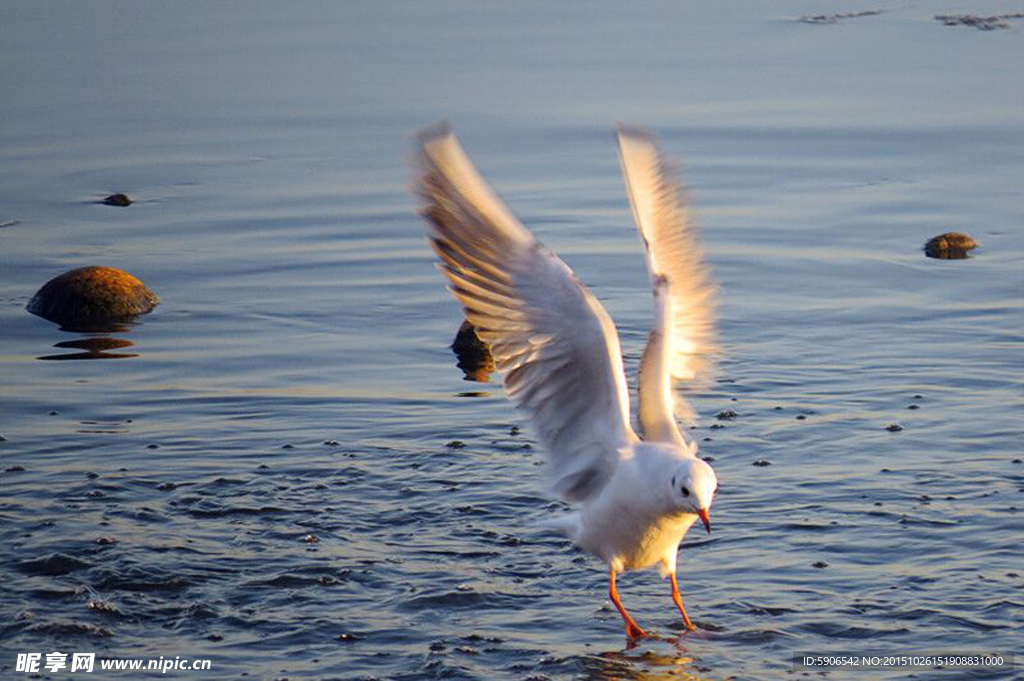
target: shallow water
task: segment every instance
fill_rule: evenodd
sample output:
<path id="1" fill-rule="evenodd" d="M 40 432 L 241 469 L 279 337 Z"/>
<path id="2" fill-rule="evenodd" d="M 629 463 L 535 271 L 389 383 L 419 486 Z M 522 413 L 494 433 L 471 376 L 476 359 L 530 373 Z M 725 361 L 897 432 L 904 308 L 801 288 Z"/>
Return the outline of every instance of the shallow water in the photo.
<path id="1" fill-rule="evenodd" d="M 10 5 L 0 25 L 0 80 L 5 90 L 0 131 L 0 485 L 0 669 L 13 676 L 16 652 L 93 651 L 106 658 L 211 658 L 205 677 L 746 678 L 790 674 L 794 652 L 1015 652 L 1024 629 L 1022 402 L 1024 180 L 1024 20 L 996 32 L 943 26 L 925 6 L 879 5 L 886 13 L 819 25 L 796 21 L 802 15 L 867 9 L 835 3 L 732 3 L 726 9 L 662 4 L 479 4 L 169 5 L 30 3 Z M 497 384 L 464 382 L 448 347 L 461 319 L 434 269 L 408 189 L 408 137 L 418 126 L 449 117 L 470 153 L 521 218 L 574 268 L 616 318 L 631 373 L 650 324 L 651 300 L 617 165 L 611 126 L 619 119 L 651 125 L 684 171 L 722 297 L 720 381 L 691 399 L 703 419 L 694 433 L 721 478 L 711 537 L 692 532 L 679 555 L 683 596 L 700 632 L 683 637 L 665 584 L 651 571 L 620 580 L 624 601 L 640 623 L 671 639 L 627 647 L 598 562 L 532 527 L 556 506 L 541 493 L 540 453 L 525 419 L 511 408 Z M 103 342 L 65 331 L 23 310 L 35 289 L 59 272 L 91 263 L 122 267 L 141 277 L 163 300 L 155 312 Z M 982 244 L 967 261 L 929 260 L 920 252 L 925 239 L 954 228 Z M 107 361 L 38 361 L 90 351 L 119 356 Z M 117 190 L 137 200 L 125 209 L 94 203 Z M 1018 11 L 1009 3 L 985 2 L 979 15 Z"/>

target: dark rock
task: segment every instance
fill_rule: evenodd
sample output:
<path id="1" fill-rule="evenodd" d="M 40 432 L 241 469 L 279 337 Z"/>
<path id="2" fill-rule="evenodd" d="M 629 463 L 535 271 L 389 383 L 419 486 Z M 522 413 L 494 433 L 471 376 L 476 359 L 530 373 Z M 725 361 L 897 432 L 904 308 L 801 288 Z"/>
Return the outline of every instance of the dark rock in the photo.
<path id="1" fill-rule="evenodd" d="M 979 245 L 970 237 L 964 234 L 956 232 L 949 232 L 933 237 L 924 246 L 925 253 L 928 257 L 940 259 L 964 259 L 968 257 L 968 252 Z"/>
<path id="2" fill-rule="evenodd" d="M 814 563 L 813 562 L 812 567 L 820 569 L 824 569 L 824 568 L 828 567 L 828 563 L 827 563 L 823 561 L 818 561 Z"/>
<path id="3" fill-rule="evenodd" d="M 772 465 L 770 461 L 761 459 L 753 462 L 752 465 L 759 467 L 764 467 Z"/>
<path id="4" fill-rule="evenodd" d="M 933 18 L 947 26 L 966 26 L 973 27 L 979 30 L 988 31 L 999 29 L 1006 29 L 1010 28 L 1010 24 L 1005 20 L 1010 19 L 1020 19 L 1024 18 L 1024 13 L 1014 13 L 990 16 L 983 16 L 963 14 L 955 15 L 938 15 Z"/>
<path id="5" fill-rule="evenodd" d="M 122 193 L 116 193 L 106 197 L 99 202 L 105 205 L 120 207 L 127 207 L 133 203 L 131 199 L 126 195 Z"/>
<path id="6" fill-rule="evenodd" d="M 730 420 L 735 419 L 738 415 L 735 411 L 731 410 L 722 410 L 715 416 L 720 420 Z"/>
<path id="7" fill-rule="evenodd" d="M 72 270 L 50 280 L 34 295 L 27 306 L 29 312 L 66 327 L 81 328 L 89 331 L 93 327 L 120 321 L 129 321 L 139 315 L 150 312 L 159 302 L 158 298 L 139 280 L 127 272 L 111 267 L 90 266 Z"/>
<path id="8" fill-rule="evenodd" d="M 490 352 L 488 345 L 479 338 L 474 328 L 468 321 L 464 321 L 450 347 L 456 356 L 457 360 L 457 367 L 463 371 L 465 380 L 480 382 L 488 382 L 490 373 L 495 369 L 493 357 Z"/>
<path id="9" fill-rule="evenodd" d="M 466 445 L 463 441 L 457 440 L 453 440 L 448 442 L 445 446 L 451 449 L 461 449 L 466 447 Z"/>
<path id="10" fill-rule="evenodd" d="M 841 13 L 827 15 L 823 14 L 815 15 L 806 15 L 799 17 L 798 21 L 811 24 L 833 24 L 837 23 L 841 20 L 870 16 L 876 16 L 882 14 L 883 10 L 866 10 L 864 11 Z"/>
<path id="11" fill-rule="evenodd" d="M 885 429 L 890 432 L 898 432 L 903 430 L 902 426 L 896 423 L 887 425 Z"/>

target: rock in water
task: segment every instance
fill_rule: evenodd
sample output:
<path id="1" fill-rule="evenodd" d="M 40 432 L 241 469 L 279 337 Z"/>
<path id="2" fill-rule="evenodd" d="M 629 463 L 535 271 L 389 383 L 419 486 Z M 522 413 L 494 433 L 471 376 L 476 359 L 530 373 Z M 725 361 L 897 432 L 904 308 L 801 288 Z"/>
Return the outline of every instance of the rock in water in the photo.
<path id="1" fill-rule="evenodd" d="M 929 257 L 941 259 L 963 259 L 968 257 L 967 253 L 978 245 L 972 238 L 964 234 L 956 232 L 948 232 L 934 237 L 927 242 L 924 247 L 925 254 Z"/>
<path id="2" fill-rule="evenodd" d="M 126 195 L 122 193 L 115 193 L 104 198 L 99 202 L 105 205 L 121 207 L 127 207 L 133 203 L 131 199 Z"/>
<path id="3" fill-rule="evenodd" d="M 29 312 L 64 326 L 77 326 L 116 321 L 126 321 L 138 315 L 148 313 L 158 304 L 159 300 L 142 282 L 127 272 L 111 267 L 91 266 L 72 270 L 50 280 L 35 294 L 26 307 Z"/>
<path id="4" fill-rule="evenodd" d="M 494 362 L 488 346 L 477 335 L 473 326 L 468 321 L 464 321 L 459 330 L 451 346 L 457 358 L 457 366 L 463 371 L 465 380 L 481 382 L 488 382 L 490 373 L 494 370 Z"/>

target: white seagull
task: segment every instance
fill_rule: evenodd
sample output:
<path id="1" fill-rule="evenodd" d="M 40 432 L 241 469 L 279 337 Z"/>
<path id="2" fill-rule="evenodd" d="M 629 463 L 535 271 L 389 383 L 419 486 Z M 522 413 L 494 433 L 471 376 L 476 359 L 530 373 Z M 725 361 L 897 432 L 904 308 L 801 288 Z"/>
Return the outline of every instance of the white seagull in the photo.
<path id="1" fill-rule="evenodd" d="M 643 439 L 631 427 L 629 395 L 617 332 L 608 312 L 559 257 L 545 247 L 521 224 L 478 173 L 445 122 L 423 130 L 418 135 L 416 191 L 424 203 L 421 213 L 428 224 L 428 235 L 454 296 L 463 304 L 465 316 L 490 348 L 510 398 L 530 414 L 546 452 L 552 491 L 577 509 L 544 523 L 563 532 L 582 549 L 604 560 L 609 568 L 609 596 L 623 618 L 627 637 L 647 636 L 622 605 L 616 589 L 616 574 L 658 565 L 662 576 L 670 577 L 672 598 L 688 631 L 694 628 L 683 606 L 676 578 L 677 552 L 686 530 L 699 518 L 710 534 L 709 511 L 718 486 L 714 470 L 697 456 L 697 443 L 684 440 L 674 415 L 692 420 L 692 412 L 682 399 L 675 400 L 674 381 L 701 379 L 711 370 L 714 338 L 714 291 L 679 187 L 647 130 L 622 124 L 617 128 L 620 159 L 635 221 L 644 240 L 655 302 L 655 322 L 640 363 L 639 418 Z"/>

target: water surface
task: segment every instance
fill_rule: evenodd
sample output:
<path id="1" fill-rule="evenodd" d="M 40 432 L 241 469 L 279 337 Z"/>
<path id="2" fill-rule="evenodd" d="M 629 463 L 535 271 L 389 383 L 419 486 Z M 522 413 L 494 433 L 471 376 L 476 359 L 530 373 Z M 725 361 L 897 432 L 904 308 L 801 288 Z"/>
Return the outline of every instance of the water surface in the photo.
<path id="1" fill-rule="evenodd" d="M 0 275 L 0 540 L 1 669 L 13 674 L 15 652 L 94 651 L 103 657 L 210 657 L 214 677 L 540 678 L 771 677 L 790 673 L 794 651 L 1015 651 L 1024 629 L 1022 390 L 1024 207 L 1024 21 L 995 32 L 941 25 L 927 6 L 740 2 L 724 8 L 677 3 L 173 4 L 24 2 L 9 5 L 0 24 Z M 612 130 L 616 119 L 651 125 L 683 168 L 720 292 L 721 368 L 718 383 L 691 398 L 702 419 L 693 433 L 721 478 L 712 535 L 688 535 L 679 558 L 683 595 L 700 632 L 683 637 L 666 584 L 652 571 L 621 579 L 622 598 L 639 622 L 676 642 L 646 641 L 628 649 L 599 563 L 531 526 L 558 506 L 542 493 L 539 445 L 496 383 L 464 382 L 448 348 L 461 319 L 433 267 L 408 187 L 409 138 L 416 127 L 449 117 L 479 166 L 530 228 L 568 261 L 615 317 L 632 378 L 653 312 L 640 247 L 621 185 Z M 119 266 L 142 278 L 164 301 L 151 315 L 99 342 L 24 312 L 33 292 L 55 274 L 84 265 Z M 929 260 L 920 251 L 927 238 L 954 228 L 982 244 L 967 261 Z M 797 22 L 799 16 L 877 8 L 885 13 L 821 25 Z M 116 361 L 39 361 L 89 349 L 120 356 Z M 125 209 L 94 203 L 117 190 L 137 200 Z M 992 15 L 1020 10 L 1007 2 L 963 8 Z"/>

